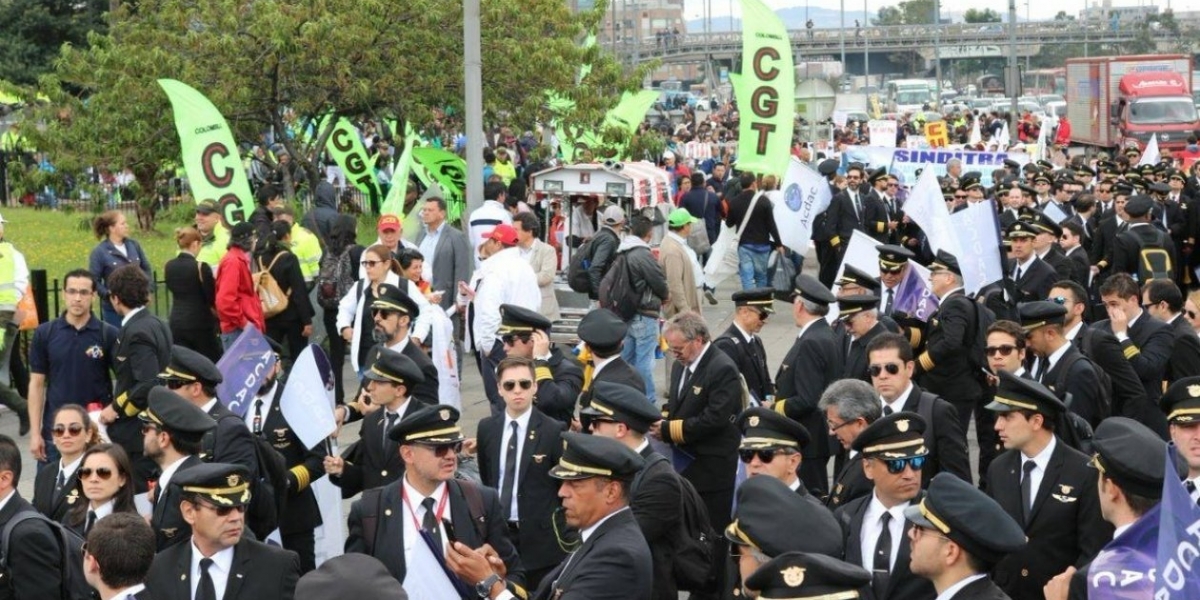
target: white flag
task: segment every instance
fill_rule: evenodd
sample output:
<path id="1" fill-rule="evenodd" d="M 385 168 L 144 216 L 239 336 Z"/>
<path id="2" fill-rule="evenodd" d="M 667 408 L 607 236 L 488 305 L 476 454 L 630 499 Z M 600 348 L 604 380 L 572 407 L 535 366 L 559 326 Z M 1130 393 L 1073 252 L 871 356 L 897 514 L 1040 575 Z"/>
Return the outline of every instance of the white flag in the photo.
<path id="1" fill-rule="evenodd" d="M 969 137 L 968 144 L 972 146 L 978 144 L 982 141 L 982 137 L 980 127 L 979 119 L 978 117 L 973 120 L 972 128 Z"/>
<path id="2" fill-rule="evenodd" d="M 925 168 L 904 205 L 905 214 L 923 230 L 933 251 L 944 250 L 961 259 L 958 240 L 934 169 Z"/>
<path id="3" fill-rule="evenodd" d="M 998 228 L 995 219 L 995 212 L 990 201 L 969 204 L 967 208 L 950 215 L 953 230 L 956 234 L 958 246 L 963 252 L 955 255 L 963 273 L 964 285 L 966 293 L 976 293 L 982 287 L 1003 277 L 999 252 Z"/>
<path id="4" fill-rule="evenodd" d="M 815 218 L 827 209 L 831 202 L 832 195 L 828 181 L 817 172 L 793 156 L 790 160 L 784 179 L 782 189 L 768 194 L 773 203 L 774 216 L 783 244 L 791 250 L 802 255 L 806 253 L 810 244 L 813 222 Z"/>
<path id="5" fill-rule="evenodd" d="M 1137 166 L 1150 165 L 1156 165 L 1160 160 L 1160 153 L 1157 135 L 1155 132 L 1141 155 L 1141 157 Z"/>
<path id="6" fill-rule="evenodd" d="M 1039 132 L 1036 144 L 1037 144 L 1037 152 L 1036 159 L 1043 160 L 1049 160 L 1047 148 L 1047 135 L 1050 124 L 1048 120 L 1049 119 L 1041 121 L 1039 128 Z"/>
<path id="7" fill-rule="evenodd" d="M 1002 128 L 997 137 L 997 141 L 1000 151 L 1007 150 L 1011 143 L 1010 133 L 1007 120 L 1002 123 Z"/>
<path id="8" fill-rule="evenodd" d="M 297 437 L 306 448 L 313 448 L 322 443 L 337 427 L 333 409 L 332 377 L 329 362 L 320 347 L 311 344 L 300 353 L 291 370 L 280 399 L 280 408 Z"/>

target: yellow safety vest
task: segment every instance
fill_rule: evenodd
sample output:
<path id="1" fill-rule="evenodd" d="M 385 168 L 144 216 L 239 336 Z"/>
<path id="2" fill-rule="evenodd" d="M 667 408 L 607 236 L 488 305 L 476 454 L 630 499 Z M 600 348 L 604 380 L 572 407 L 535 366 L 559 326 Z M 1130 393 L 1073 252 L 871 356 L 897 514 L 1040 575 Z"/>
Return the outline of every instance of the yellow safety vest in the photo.
<path id="1" fill-rule="evenodd" d="M 16 250 L 10 242 L 0 242 L 0 310 L 6 310 L 11 311 L 15 309 L 19 299 L 17 287 L 15 283 L 15 260 Z"/>
<path id="2" fill-rule="evenodd" d="M 319 272 L 322 253 L 320 242 L 316 235 L 305 228 L 295 224 L 291 229 L 292 241 L 292 251 L 299 261 L 302 274 L 306 282 L 312 282 Z"/>
<path id="3" fill-rule="evenodd" d="M 203 242 L 200 250 L 197 256 L 197 259 L 207 264 L 215 270 L 228 249 L 229 236 L 229 232 L 223 225 L 219 224 L 214 229 L 213 233 L 210 239 Z"/>

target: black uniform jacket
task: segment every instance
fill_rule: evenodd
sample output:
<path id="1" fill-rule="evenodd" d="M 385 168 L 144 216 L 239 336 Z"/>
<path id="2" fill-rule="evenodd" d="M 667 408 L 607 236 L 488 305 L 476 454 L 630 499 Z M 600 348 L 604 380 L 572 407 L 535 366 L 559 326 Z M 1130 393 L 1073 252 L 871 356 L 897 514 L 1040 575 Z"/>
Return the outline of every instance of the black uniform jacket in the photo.
<path id="1" fill-rule="evenodd" d="M 286 600 L 292 599 L 300 574 L 299 558 L 297 553 L 243 538 L 234 547 L 234 555 L 223 598 L 227 600 L 256 600 L 268 598 Z M 158 599 L 188 599 L 192 597 L 191 566 L 193 543 L 175 544 L 155 557 L 146 580 L 147 589 Z"/>
<path id="2" fill-rule="evenodd" d="M 537 590 L 531 597 L 535 600 L 650 600 L 652 585 L 652 561 L 650 551 L 632 512 L 621 509 L 603 522 L 573 554 L 545 577 Z"/>

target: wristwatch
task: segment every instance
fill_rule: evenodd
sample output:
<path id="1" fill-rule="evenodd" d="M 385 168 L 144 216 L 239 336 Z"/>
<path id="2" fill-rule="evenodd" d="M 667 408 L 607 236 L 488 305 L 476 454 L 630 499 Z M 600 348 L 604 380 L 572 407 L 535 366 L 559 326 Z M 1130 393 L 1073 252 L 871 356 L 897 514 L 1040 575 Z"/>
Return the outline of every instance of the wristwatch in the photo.
<path id="1" fill-rule="evenodd" d="M 499 574 L 494 573 L 476 585 L 475 589 L 480 598 L 489 598 L 491 588 L 498 582 L 503 581 Z"/>

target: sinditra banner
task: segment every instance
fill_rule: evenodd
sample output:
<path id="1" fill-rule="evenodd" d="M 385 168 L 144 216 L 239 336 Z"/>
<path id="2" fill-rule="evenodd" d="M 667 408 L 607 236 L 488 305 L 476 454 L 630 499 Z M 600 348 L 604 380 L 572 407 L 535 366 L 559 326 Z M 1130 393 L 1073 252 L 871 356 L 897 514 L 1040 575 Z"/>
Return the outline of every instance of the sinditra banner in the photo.
<path id="1" fill-rule="evenodd" d="M 958 149 L 918 149 L 890 148 L 867 146 L 848 146 L 842 153 L 842 171 L 852 162 L 862 162 L 868 169 L 886 166 L 889 173 L 898 176 L 905 185 L 916 185 L 918 169 L 932 169 L 939 177 L 946 175 L 946 165 L 953 159 L 958 158 L 963 165 L 962 172 L 978 171 L 982 176 L 982 183 L 986 188 L 992 185 L 991 175 L 993 170 L 1003 168 L 1005 159 L 1013 160 L 1022 166 L 1030 161 L 1030 156 L 1022 152 L 991 152 L 969 151 Z"/>

